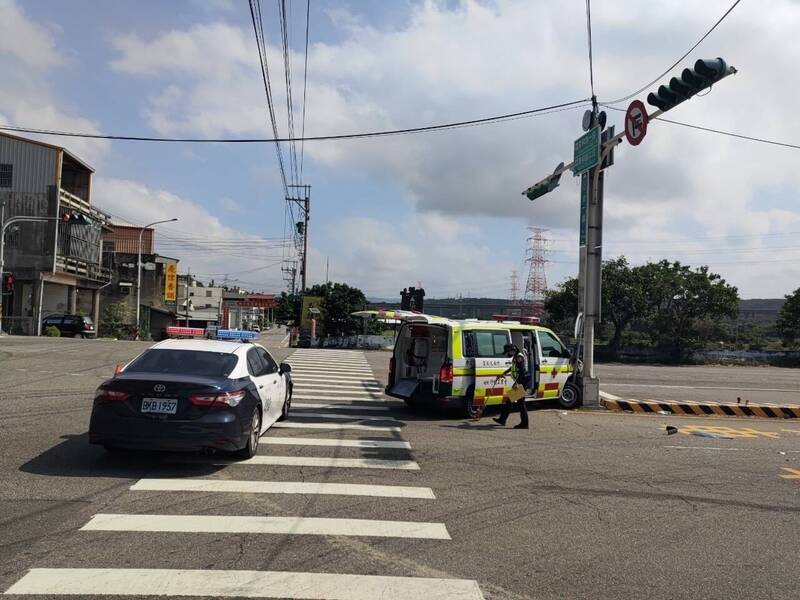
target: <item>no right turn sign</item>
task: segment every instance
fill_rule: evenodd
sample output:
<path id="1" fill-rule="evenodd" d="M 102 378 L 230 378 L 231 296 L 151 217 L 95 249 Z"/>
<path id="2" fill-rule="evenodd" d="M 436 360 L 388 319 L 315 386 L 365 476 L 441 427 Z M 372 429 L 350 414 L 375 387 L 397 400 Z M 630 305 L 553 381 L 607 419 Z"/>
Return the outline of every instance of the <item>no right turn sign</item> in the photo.
<path id="1" fill-rule="evenodd" d="M 626 112 L 625 119 L 625 133 L 627 141 L 634 146 L 638 145 L 646 135 L 648 120 L 646 108 L 642 102 L 638 100 L 634 100 L 629 106 Z"/>

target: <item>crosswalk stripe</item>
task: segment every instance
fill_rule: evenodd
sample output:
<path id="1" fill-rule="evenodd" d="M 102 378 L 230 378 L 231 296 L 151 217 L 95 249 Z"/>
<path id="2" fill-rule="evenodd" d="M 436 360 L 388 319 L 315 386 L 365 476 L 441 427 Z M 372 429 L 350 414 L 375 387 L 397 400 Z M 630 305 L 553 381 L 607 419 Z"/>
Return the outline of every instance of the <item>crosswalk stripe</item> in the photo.
<path id="1" fill-rule="evenodd" d="M 353 377 L 356 377 L 360 375 L 372 375 L 372 369 L 352 369 L 348 368 L 340 369 L 333 367 L 297 367 L 292 370 L 292 375 L 317 375 L 321 374 L 324 375 L 328 374 L 333 375 L 349 375 Z"/>
<path id="2" fill-rule="evenodd" d="M 218 466 L 237 466 L 241 465 L 268 466 L 290 466 L 336 468 L 359 468 L 397 470 L 421 470 L 417 462 L 408 460 L 370 459 L 330 457 L 257 455 L 249 459 L 242 460 L 226 459 L 213 456 L 200 456 L 184 454 L 167 458 L 167 462 L 174 463 L 197 463 Z"/>
<path id="3" fill-rule="evenodd" d="M 426 539 L 452 539 L 443 523 L 337 518 L 292 517 L 270 516 L 164 515 L 142 514 L 98 514 L 93 516 L 87 524 L 80 528 L 84 531 L 174 532 L 185 533 L 287 534 L 294 535 L 326 535 Z"/>
<path id="4" fill-rule="evenodd" d="M 384 440 L 357 440 L 341 439 L 298 437 L 263 437 L 260 444 L 275 445 L 294 445 L 324 447 L 370 448 L 397 449 L 411 449 L 411 444 L 406 441 Z"/>
<path id="5" fill-rule="evenodd" d="M 380 385 L 380 381 L 374 378 L 374 376 L 349 376 L 339 375 L 317 374 L 307 373 L 309 374 L 293 374 L 292 379 L 295 381 L 308 381 L 310 382 L 322 380 L 326 381 L 364 383 Z"/>
<path id="6" fill-rule="evenodd" d="M 292 418 L 313 418 L 324 419 L 343 420 L 366 421 L 376 421 L 400 423 L 401 422 L 391 417 L 383 416 L 352 414 L 347 414 L 324 412 L 308 412 L 300 411 L 292 414 Z"/>
<path id="7" fill-rule="evenodd" d="M 328 401 L 332 400 L 343 401 L 382 403 L 389 401 L 381 395 L 368 393 L 369 394 L 349 396 L 331 395 L 307 394 L 293 392 L 292 397 L 294 399 L 309 400 L 321 400 Z M 400 406 L 398 403 L 396 406 Z"/>
<path id="8" fill-rule="evenodd" d="M 383 432 L 399 432 L 403 429 L 396 427 L 369 425 L 365 425 L 346 423 L 320 423 L 314 422 L 302 423 L 286 421 L 281 421 L 273 424 L 271 428 L 300 429 L 315 429 L 338 430 L 380 431 Z"/>
<path id="9" fill-rule="evenodd" d="M 242 493 L 335 495 L 428 499 L 436 499 L 431 488 L 421 487 L 339 483 L 231 480 L 213 479 L 165 479 L 141 479 L 131 486 L 132 491 L 168 491 Z"/>
<path id="10" fill-rule="evenodd" d="M 335 364 L 339 365 L 354 364 L 363 365 L 369 367 L 370 363 L 365 358 L 343 358 L 321 357 L 311 357 L 307 356 L 301 357 L 290 356 L 285 361 L 292 363 L 292 362 L 314 364 Z"/>
<path id="11" fill-rule="evenodd" d="M 297 600 L 373 600 L 377 598 L 390 598 L 394 600 L 485 600 L 475 580 L 320 573 L 241 570 L 184 569 L 34 568 L 8 590 L 6 594 L 43 595 L 141 595 L 223 597 L 279 598 Z"/>
<path id="12" fill-rule="evenodd" d="M 352 385 L 345 385 L 337 383 L 326 384 L 322 383 L 315 383 L 297 382 L 296 387 L 305 389 L 310 388 L 314 388 L 330 390 L 340 389 L 341 390 L 356 390 L 379 391 L 383 391 L 383 386 L 374 384 Z"/>
<path id="13" fill-rule="evenodd" d="M 292 408 L 307 409 L 314 409 L 318 410 L 329 409 L 354 410 L 383 411 L 389 411 L 393 409 L 391 407 L 379 406 L 358 405 L 338 403 L 315 403 L 293 402 L 291 406 Z"/>

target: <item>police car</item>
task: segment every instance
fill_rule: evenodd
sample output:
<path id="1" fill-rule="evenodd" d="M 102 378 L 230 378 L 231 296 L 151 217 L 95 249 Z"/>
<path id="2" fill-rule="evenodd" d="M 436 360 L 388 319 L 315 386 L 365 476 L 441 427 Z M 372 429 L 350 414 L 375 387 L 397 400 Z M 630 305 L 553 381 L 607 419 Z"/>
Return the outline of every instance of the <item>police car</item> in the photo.
<path id="1" fill-rule="evenodd" d="M 243 459 L 255 456 L 261 436 L 274 422 L 288 418 L 292 394 L 291 367 L 286 363 L 278 364 L 264 347 L 249 342 L 194 339 L 169 339 L 156 344 L 141 354 L 97 388 L 90 421 L 89 441 L 112 451 L 122 448 L 183 451 L 214 450 L 237 452 Z"/>

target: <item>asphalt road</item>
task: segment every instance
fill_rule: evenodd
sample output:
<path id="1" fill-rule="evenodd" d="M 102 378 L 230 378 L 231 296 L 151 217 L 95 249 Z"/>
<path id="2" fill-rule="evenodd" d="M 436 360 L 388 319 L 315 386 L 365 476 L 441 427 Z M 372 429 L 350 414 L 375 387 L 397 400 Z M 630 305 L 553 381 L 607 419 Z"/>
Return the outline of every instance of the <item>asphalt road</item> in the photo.
<path id="1" fill-rule="evenodd" d="M 765 366 L 761 367 L 727 366 L 665 366 L 606 364 L 600 364 L 596 367 L 602 390 L 619 397 L 641 400 L 684 400 L 726 402 L 748 401 L 752 403 L 800 404 L 800 369 Z"/>
<path id="2" fill-rule="evenodd" d="M 298 428 L 271 429 L 263 437 L 259 455 L 271 459 L 361 459 L 415 463 L 418 470 L 304 465 L 225 464 L 224 457 L 137 454 L 114 458 L 85 440 L 93 388 L 119 363 L 134 357 L 146 343 L 81 340 L 2 338 L 0 342 L 0 591 L 45 584 L 55 572 L 61 594 L 69 583 L 95 590 L 81 596 L 103 598 L 121 585 L 130 594 L 156 581 L 160 593 L 223 596 L 214 586 L 226 584 L 219 571 L 289 572 L 282 581 L 267 583 L 251 573 L 236 581 L 241 591 L 280 589 L 292 597 L 498 599 L 545 598 L 796 598 L 797 541 L 800 537 L 800 425 L 788 421 L 644 416 L 538 408 L 532 412 L 533 431 L 494 427 L 488 417 L 477 423 L 430 411 L 411 412 L 393 402 L 372 401 L 369 380 L 385 381 L 389 355 L 375 352 L 343 359 L 366 383 L 344 384 L 307 368 L 320 355 L 302 350 L 292 357 L 297 395 L 289 422 Z M 602 365 L 600 376 L 623 383 L 687 383 L 676 375 L 688 371 Z M 281 532 L 232 533 L 233 518 L 292 517 Z M 745 371 L 701 369 L 702 381 L 726 384 L 752 379 Z M 136 489 L 166 478 L 184 484 L 198 478 L 211 483 L 197 491 Z M 192 569 L 188 574 L 159 581 L 154 571 L 125 580 L 121 569 Z M 359 448 L 346 445 L 366 440 L 407 443 L 411 448 Z M 394 427 L 398 430 L 318 429 L 333 424 Z M 271 485 L 270 491 L 216 491 L 223 486 Z M 141 531 L 154 526 L 148 515 L 170 515 L 160 527 L 184 531 Z M 368 575 L 374 579 L 337 580 L 340 574 Z M 300 445 L 310 437 L 334 446 Z M 80 572 L 28 569 L 110 569 Z M 320 527 L 324 532 L 300 534 L 304 527 Z M 321 484 L 341 484 L 332 495 Z M 666 424 L 678 427 L 676 435 L 666 435 Z M 350 406 L 308 408 L 311 403 Z M 291 493 L 298 483 L 316 486 Z M 302 412 L 342 417 L 302 417 Z M 264 337 L 273 348 L 281 336 Z M 277 359 L 293 351 L 275 349 Z M 383 420 L 360 420 L 367 413 Z"/>

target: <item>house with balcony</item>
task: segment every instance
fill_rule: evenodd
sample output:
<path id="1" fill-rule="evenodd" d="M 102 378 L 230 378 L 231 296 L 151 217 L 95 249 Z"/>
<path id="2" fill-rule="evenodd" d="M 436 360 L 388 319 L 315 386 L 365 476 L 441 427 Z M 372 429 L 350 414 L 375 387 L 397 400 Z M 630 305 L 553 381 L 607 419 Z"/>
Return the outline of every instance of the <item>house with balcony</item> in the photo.
<path id="1" fill-rule="evenodd" d="M 44 222 L 17 222 L 8 226 L 5 236 L 3 272 L 13 274 L 14 284 L 11 293 L 2 296 L 2 325 L 4 331 L 16 334 L 41 335 L 41 321 L 50 314 L 83 314 L 99 321 L 100 289 L 110 281 L 110 271 L 102 265 L 102 233 L 109 221 L 108 215 L 93 207 L 91 199 L 93 169 L 82 160 L 64 147 L 0 132 L 0 212 L 4 224 L 12 217 L 46 217 Z"/>

